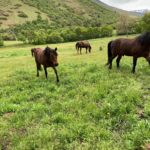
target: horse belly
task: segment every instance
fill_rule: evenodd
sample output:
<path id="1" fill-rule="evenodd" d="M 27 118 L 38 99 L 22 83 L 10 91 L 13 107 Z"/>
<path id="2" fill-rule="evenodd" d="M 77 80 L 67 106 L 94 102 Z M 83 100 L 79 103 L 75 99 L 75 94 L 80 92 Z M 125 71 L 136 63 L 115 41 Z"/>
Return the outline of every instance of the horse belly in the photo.
<path id="1" fill-rule="evenodd" d="M 131 49 L 124 49 L 123 51 L 124 55 L 129 56 L 133 56 L 133 53 Z"/>

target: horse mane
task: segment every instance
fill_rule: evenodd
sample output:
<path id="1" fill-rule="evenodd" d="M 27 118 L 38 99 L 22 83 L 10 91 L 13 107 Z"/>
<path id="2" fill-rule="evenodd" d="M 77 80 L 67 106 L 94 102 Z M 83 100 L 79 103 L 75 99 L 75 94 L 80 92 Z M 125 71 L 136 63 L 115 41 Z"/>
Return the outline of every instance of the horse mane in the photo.
<path id="1" fill-rule="evenodd" d="M 49 57 L 51 52 L 51 48 L 50 48 L 47 46 L 44 50 L 44 54 L 48 59 Z"/>
<path id="2" fill-rule="evenodd" d="M 137 37 L 138 40 L 142 46 L 146 46 L 150 45 L 150 32 L 146 32 Z"/>

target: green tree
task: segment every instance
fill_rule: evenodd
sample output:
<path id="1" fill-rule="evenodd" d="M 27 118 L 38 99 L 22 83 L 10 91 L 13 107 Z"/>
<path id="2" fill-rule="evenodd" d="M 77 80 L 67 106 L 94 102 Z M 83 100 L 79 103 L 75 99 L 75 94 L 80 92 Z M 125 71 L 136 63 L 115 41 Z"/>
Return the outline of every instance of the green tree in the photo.
<path id="1" fill-rule="evenodd" d="M 130 18 L 128 14 L 120 14 L 116 28 L 117 32 L 117 34 L 121 35 L 126 34 L 127 36 L 130 32 L 131 22 L 133 18 Z"/>
<path id="2" fill-rule="evenodd" d="M 107 26 L 105 26 L 100 29 L 101 37 L 108 37 L 112 36 L 113 32 L 113 27 L 109 25 Z"/>
<path id="3" fill-rule="evenodd" d="M 54 32 L 52 33 L 48 36 L 47 37 L 47 38 L 46 42 L 49 43 L 59 43 L 64 42 L 63 36 L 62 38 L 61 35 L 59 33 L 55 32 Z"/>
<path id="4" fill-rule="evenodd" d="M 0 37 L 0 47 L 3 46 L 4 46 L 4 42 L 1 36 Z"/>
<path id="5" fill-rule="evenodd" d="M 150 31 L 150 13 L 146 13 L 142 18 L 140 24 L 142 32 L 143 31 Z"/>

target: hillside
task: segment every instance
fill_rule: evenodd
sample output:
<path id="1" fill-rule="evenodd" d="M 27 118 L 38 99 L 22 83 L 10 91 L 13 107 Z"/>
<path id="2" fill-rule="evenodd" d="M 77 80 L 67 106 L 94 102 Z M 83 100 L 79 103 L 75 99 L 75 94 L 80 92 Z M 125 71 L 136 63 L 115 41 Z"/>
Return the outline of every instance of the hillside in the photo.
<path id="1" fill-rule="evenodd" d="M 72 26 L 76 25 L 85 26 L 99 26 L 105 24 L 111 24 L 115 22 L 117 14 L 114 10 L 110 10 L 102 5 L 96 5 L 98 4 L 91 0 L 37 0 L 4 0 L 6 1 L 0 0 L 0 23 L 2 28 L 4 28 L 17 24 L 21 24 L 27 21 L 31 21 L 36 19 L 39 13 L 43 19 L 47 19 L 50 23 L 51 21 L 52 26 L 58 26 L 62 27 L 67 26 Z"/>

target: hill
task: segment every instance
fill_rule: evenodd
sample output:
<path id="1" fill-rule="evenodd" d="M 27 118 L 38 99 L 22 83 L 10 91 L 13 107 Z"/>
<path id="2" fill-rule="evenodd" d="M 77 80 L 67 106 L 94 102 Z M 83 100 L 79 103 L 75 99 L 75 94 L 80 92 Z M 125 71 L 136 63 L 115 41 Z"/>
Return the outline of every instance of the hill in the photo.
<path id="1" fill-rule="evenodd" d="M 6 28 L 13 25 L 25 23 L 27 21 L 31 21 L 36 19 L 38 15 L 39 15 L 44 19 L 48 20 L 51 24 L 53 26 L 65 27 L 66 26 L 98 26 L 106 24 L 111 24 L 115 22 L 116 20 L 117 14 L 114 10 L 110 10 L 104 6 L 99 4 L 99 5 L 92 0 L 39 0 L 4 0 L 6 1 L 1 0 L 0 3 L 0 23 L 2 28 Z"/>

